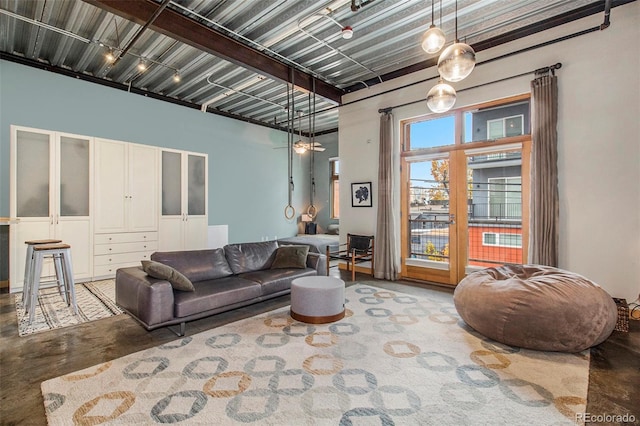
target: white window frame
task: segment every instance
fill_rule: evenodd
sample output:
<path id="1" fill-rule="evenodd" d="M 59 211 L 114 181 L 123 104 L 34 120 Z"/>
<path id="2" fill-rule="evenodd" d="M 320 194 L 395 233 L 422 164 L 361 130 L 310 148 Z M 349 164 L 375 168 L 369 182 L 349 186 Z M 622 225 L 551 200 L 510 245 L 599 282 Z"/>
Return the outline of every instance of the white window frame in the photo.
<path id="1" fill-rule="evenodd" d="M 524 134 L 524 114 L 519 114 L 517 115 L 509 116 L 497 119 L 487 120 L 487 140 L 492 140 L 506 137 L 506 121 L 510 119 L 520 118 L 521 126 L 521 131 L 520 135 Z M 499 138 L 491 137 L 490 132 L 490 123 L 502 122 L 502 134 Z M 515 136 L 517 135 L 512 135 Z"/>
<path id="2" fill-rule="evenodd" d="M 516 248 L 522 248 L 522 234 L 511 233 L 487 232 L 482 232 L 482 245 L 485 246 L 499 247 Z M 500 235 L 510 235 L 508 236 L 516 235 L 520 236 L 520 244 L 518 245 L 505 244 L 501 243 Z M 494 235 L 496 239 L 496 243 L 492 244 L 486 243 L 485 237 L 489 234 Z"/>

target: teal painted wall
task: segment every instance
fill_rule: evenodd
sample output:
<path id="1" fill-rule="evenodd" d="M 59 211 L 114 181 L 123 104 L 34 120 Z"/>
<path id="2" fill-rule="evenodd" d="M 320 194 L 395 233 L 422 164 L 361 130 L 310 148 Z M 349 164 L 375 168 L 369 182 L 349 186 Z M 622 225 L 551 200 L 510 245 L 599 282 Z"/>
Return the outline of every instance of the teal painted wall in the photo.
<path id="1" fill-rule="evenodd" d="M 9 216 L 9 175 L 10 125 L 17 125 L 206 153 L 209 157 L 209 225 L 228 224 L 230 242 L 259 241 L 264 238 L 292 236 L 298 232 L 298 215 L 291 221 L 284 219 L 284 209 L 287 204 L 287 149 L 273 149 L 286 146 L 287 133 L 215 115 L 37 69 L 0 60 L 0 216 Z M 294 155 L 294 187 L 293 204 L 298 213 L 307 207 L 309 199 L 308 185 L 309 165 L 302 157 Z M 328 192 L 327 184 L 316 179 L 318 186 L 315 193 Z M 337 150 L 337 133 L 333 138 Z"/>

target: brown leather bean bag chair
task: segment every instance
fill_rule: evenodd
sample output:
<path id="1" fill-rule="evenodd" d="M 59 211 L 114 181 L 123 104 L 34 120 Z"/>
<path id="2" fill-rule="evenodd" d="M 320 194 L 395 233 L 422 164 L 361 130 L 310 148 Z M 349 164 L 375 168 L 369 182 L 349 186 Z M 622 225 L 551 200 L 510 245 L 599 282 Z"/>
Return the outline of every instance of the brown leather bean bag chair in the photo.
<path id="1" fill-rule="evenodd" d="M 454 293 L 454 301 L 457 311 L 465 322 L 480 333 L 492 339 L 511 346 L 548 351 L 578 352 L 603 342 L 614 330 L 617 320 L 617 308 L 611 296 L 597 284 L 578 274 L 551 267 L 536 265 L 506 265 L 476 272 L 465 277 L 457 286 Z"/>

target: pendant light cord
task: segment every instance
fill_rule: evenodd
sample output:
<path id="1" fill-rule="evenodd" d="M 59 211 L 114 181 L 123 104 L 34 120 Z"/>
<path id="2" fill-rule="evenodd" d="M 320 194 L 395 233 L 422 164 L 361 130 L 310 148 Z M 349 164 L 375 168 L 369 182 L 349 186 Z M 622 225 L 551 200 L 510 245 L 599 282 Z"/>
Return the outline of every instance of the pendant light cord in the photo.
<path id="1" fill-rule="evenodd" d="M 287 87 L 287 115 L 289 127 L 287 134 L 288 162 L 288 179 L 287 183 L 288 191 L 288 203 L 284 210 L 285 219 L 292 219 L 295 215 L 295 209 L 292 205 L 292 191 L 294 190 L 293 173 L 293 148 L 294 130 L 293 128 L 295 119 L 294 114 L 295 101 L 294 96 L 294 76 L 293 69 L 290 67 L 290 91 L 288 82 Z"/>
<path id="2" fill-rule="evenodd" d="M 458 9 L 457 0 L 455 2 L 455 41 L 456 43 L 459 41 L 458 36 Z"/>

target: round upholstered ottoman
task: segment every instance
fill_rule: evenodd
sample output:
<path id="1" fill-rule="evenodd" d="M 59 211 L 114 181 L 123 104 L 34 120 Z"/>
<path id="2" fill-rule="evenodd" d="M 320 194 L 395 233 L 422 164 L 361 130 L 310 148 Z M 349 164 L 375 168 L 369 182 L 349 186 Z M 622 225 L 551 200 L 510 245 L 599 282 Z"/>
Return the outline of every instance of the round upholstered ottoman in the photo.
<path id="1" fill-rule="evenodd" d="M 320 276 L 312 276 L 293 279 L 291 287 L 291 317 L 301 322 L 317 324 L 333 322 L 342 319 L 345 315 L 345 283 L 340 279 L 334 277 Z"/>
<path id="2" fill-rule="evenodd" d="M 457 311 L 466 323 L 480 333 L 492 339 L 511 346 L 548 351 L 578 352 L 603 342 L 614 330 L 617 319 L 617 308 L 611 296 L 597 284 L 578 274 L 551 267 L 535 265 L 510 265 L 487 269 L 470 274 L 459 283 L 454 292 L 454 301 Z"/>

